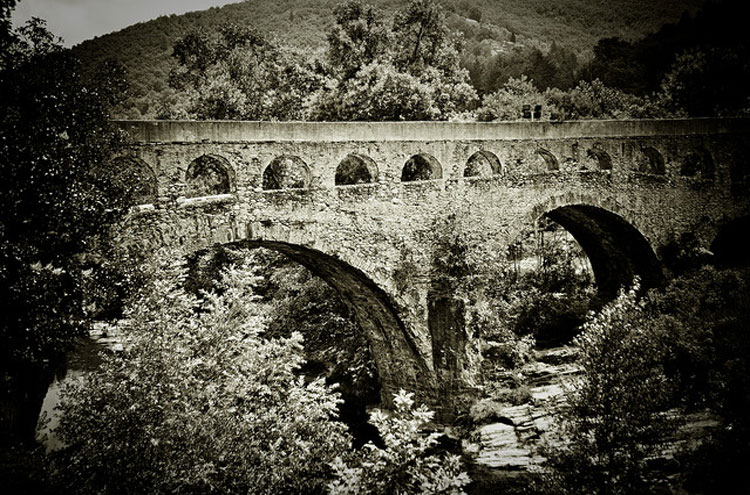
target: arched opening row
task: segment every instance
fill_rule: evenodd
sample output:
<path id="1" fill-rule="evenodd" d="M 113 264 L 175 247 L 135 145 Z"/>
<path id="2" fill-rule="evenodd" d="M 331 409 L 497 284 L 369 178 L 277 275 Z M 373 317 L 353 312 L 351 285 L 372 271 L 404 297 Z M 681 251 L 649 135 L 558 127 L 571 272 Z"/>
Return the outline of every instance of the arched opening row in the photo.
<path id="1" fill-rule="evenodd" d="M 228 161 L 221 156 L 205 154 L 190 162 L 185 174 L 186 192 L 189 197 L 211 196 L 231 193 L 235 187 L 234 171 Z M 154 203 L 157 195 L 155 173 L 146 163 L 136 157 L 120 157 L 113 160 L 113 169 L 119 175 L 116 180 L 133 204 Z M 309 166 L 300 157 L 292 155 L 282 155 L 273 159 L 263 171 L 261 185 L 264 190 L 305 189 L 310 186 L 312 176 Z M 335 185 L 358 185 L 378 182 L 379 170 L 374 160 L 362 154 L 349 154 L 338 164 L 335 174 Z M 442 179 L 444 175 L 440 162 L 433 156 L 427 153 L 418 153 L 407 159 L 401 171 L 401 182 L 424 181 Z M 486 178 L 502 175 L 504 168 L 498 157 L 490 151 L 480 150 L 472 154 L 467 161 L 463 171 L 463 178 Z M 703 148 L 697 148 L 684 157 L 680 171 L 681 176 L 713 179 L 715 172 L 715 166 L 711 154 Z M 661 153 L 653 147 L 643 147 L 636 163 L 638 172 L 660 175 L 666 174 L 664 158 Z M 550 172 L 560 170 L 560 164 L 556 156 L 547 149 L 540 148 L 535 151 L 537 170 Z M 587 151 L 587 157 L 595 162 L 600 170 L 612 170 L 613 164 L 611 156 L 605 150 L 595 147 Z"/>

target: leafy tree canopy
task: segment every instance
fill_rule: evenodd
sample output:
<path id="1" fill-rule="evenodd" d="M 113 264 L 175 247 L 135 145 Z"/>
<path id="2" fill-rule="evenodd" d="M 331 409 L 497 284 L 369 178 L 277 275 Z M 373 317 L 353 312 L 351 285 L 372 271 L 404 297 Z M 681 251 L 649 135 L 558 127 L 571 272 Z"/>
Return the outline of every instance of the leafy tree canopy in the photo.
<path id="1" fill-rule="evenodd" d="M 328 59 L 333 80 L 319 93 L 313 111 L 313 118 L 320 120 L 445 120 L 471 108 L 476 99 L 476 93 L 469 83 L 468 72 L 459 65 L 460 39 L 447 28 L 443 11 L 438 3 L 432 0 L 414 0 L 396 13 L 389 29 L 383 27 L 385 22 L 378 20 L 378 12 L 353 0 L 338 8 L 336 12 L 336 24 L 329 36 Z M 343 61 L 343 67 L 336 66 Z"/>
<path id="2" fill-rule="evenodd" d="M 163 107 L 161 117 L 184 117 L 204 119 L 265 120 L 298 120 L 304 118 L 306 111 L 306 99 L 321 83 L 321 78 L 317 76 L 308 62 L 271 42 L 251 28 L 231 24 L 222 27 L 217 34 L 213 35 L 203 31 L 192 32 L 175 43 L 172 55 L 180 65 L 170 73 L 169 83 L 173 88 L 185 92 L 187 99 L 175 108 Z"/>
<path id="3" fill-rule="evenodd" d="M 120 137 L 109 121 L 109 109 L 123 94 L 125 84 L 123 71 L 113 63 L 102 67 L 92 79 L 83 78 L 78 60 L 62 48 L 40 19 L 33 19 L 16 32 L 5 32 L 3 39 L 10 40 L 0 66 L 0 92 L 3 96 L 0 106 L 0 177 L 0 279 L 3 322 L 1 330 L 2 364 L 39 362 L 64 349 L 71 336 L 79 332 L 83 323 L 82 295 L 79 289 L 83 253 L 90 250 L 105 233 L 108 225 L 124 212 L 129 200 L 125 183 L 115 181 L 104 166 L 118 146 Z"/>
<path id="4" fill-rule="evenodd" d="M 217 291 L 204 292 L 200 299 L 185 292 L 181 274 L 166 273 L 145 292 L 126 320 L 119 323 L 129 340 L 124 351 L 107 359 L 100 370 L 87 375 L 81 383 L 72 382 L 64 395 L 60 427 L 56 430 L 66 447 L 57 453 L 56 474 L 66 489 L 78 493 L 253 493 L 273 494 L 322 493 L 327 476 L 327 464 L 350 445 L 345 425 L 334 420 L 340 399 L 321 379 L 308 381 L 296 374 L 303 363 L 301 334 L 294 333 L 286 337 L 267 337 L 261 305 L 252 287 L 258 285 L 257 272 L 247 265 L 227 270 Z"/>

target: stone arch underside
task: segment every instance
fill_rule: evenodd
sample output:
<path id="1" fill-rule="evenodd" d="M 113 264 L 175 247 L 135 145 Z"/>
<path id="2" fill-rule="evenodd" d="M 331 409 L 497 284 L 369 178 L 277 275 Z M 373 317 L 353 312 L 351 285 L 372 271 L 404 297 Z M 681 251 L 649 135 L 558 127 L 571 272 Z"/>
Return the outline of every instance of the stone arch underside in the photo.
<path id="1" fill-rule="evenodd" d="M 311 177 L 310 169 L 307 164 L 299 157 L 292 155 L 282 155 L 272 160 L 263 172 L 262 179 L 262 189 L 267 190 L 298 189 L 304 189 L 310 187 Z"/>
<path id="2" fill-rule="evenodd" d="M 655 147 L 644 147 L 640 150 L 642 157 L 639 161 L 639 166 L 638 170 L 641 172 L 659 175 L 664 175 L 666 172 L 664 157 Z"/>
<path id="3" fill-rule="evenodd" d="M 587 151 L 587 156 L 595 160 L 600 170 L 610 170 L 613 168 L 611 156 L 605 151 L 601 149 L 597 148 L 592 148 Z"/>
<path id="4" fill-rule="evenodd" d="M 358 323 L 365 333 L 381 379 L 381 398 L 384 404 L 391 404 L 394 394 L 401 388 L 415 392 L 420 399 L 432 402 L 435 400 L 436 386 L 434 375 L 428 368 L 415 343 L 408 333 L 388 295 L 364 273 L 344 261 L 311 248 L 284 242 L 265 240 L 244 240 L 233 244 L 249 248 L 263 247 L 279 252 L 299 263 L 324 280 L 338 292 L 346 304 L 351 308 Z"/>
<path id="5" fill-rule="evenodd" d="M 502 164 L 495 154 L 486 150 L 479 150 L 470 156 L 465 167 L 463 177 L 489 177 L 502 174 Z"/>
<path id="6" fill-rule="evenodd" d="M 559 170 L 559 163 L 557 157 L 548 150 L 543 148 L 536 149 L 536 154 L 539 159 L 541 159 L 544 165 L 544 171 L 555 171 Z"/>
<path id="7" fill-rule="evenodd" d="M 600 299 L 610 300 L 617 296 L 618 289 L 630 286 L 635 276 L 640 278 L 641 288 L 645 289 L 662 285 L 665 280 L 660 263 L 648 241 L 635 227 L 622 217 L 603 208 L 581 204 L 576 204 L 558 207 L 543 214 L 562 226 L 575 238 L 589 258 L 594 274 Z"/>

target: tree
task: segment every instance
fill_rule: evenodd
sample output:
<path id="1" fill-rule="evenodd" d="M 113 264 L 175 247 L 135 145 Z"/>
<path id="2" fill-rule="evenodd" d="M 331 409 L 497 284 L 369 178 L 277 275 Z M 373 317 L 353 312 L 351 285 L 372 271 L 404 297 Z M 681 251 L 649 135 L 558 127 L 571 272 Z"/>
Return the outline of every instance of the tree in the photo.
<path id="1" fill-rule="evenodd" d="M 678 55 L 670 70 L 665 74 L 658 97 L 662 106 L 667 113 L 695 117 L 746 115 L 750 112 L 750 93 L 747 89 L 750 84 L 750 63 L 748 63 L 748 50 L 743 47 L 732 49 L 711 47 L 687 51 Z"/>
<path id="2" fill-rule="evenodd" d="M 350 446 L 345 425 L 334 420 L 340 399 L 321 379 L 307 381 L 296 374 L 303 364 L 301 334 L 295 333 L 287 337 L 267 337 L 261 305 L 252 287 L 258 285 L 257 272 L 245 265 L 227 270 L 218 291 L 204 292 L 201 299 L 187 293 L 182 284 L 183 275 L 167 275 L 147 289 L 119 328 L 128 338 L 125 350 L 104 360 L 101 370 L 87 375 L 81 383 L 73 383 L 62 393 L 61 420 L 57 433 L 66 446 L 56 454 L 56 475 L 67 490 L 84 493 L 245 493 L 282 494 L 322 492 L 327 478 L 327 464 Z"/>
<path id="3" fill-rule="evenodd" d="M 327 69 L 333 77 L 319 93 L 313 106 L 312 118 L 319 120 L 445 120 L 471 108 L 477 95 L 468 82 L 468 72 L 459 65 L 459 40 L 448 31 L 440 5 L 430 0 L 413 0 L 395 15 L 390 30 L 384 30 L 375 10 L 352 1 L 337 9 L 336 24 L 329 36 L 328 59 L 331 64 Z M 336 65 L 343 64 L 343 69 Z"/>
<path id="4" fill-rule="evenodd" d="M 581 376 L 567 395 L 567 404 L 561 413 L 563 421 L 559 438 L 548 449 L 549 462 L 555 469 L 547 479 L 551 482 L 550 493 L 575 493 L 612 494 L 649 493 L 655 488 L 648 478 L 647 459 L 656 454 L 677 425 L 676 418 L 665 413 L 673 404 L 674 388 L 665 371 L 668 353 L 667 339 L 653 328 L 642 303 L 637 300 L 637 285 L 604 308 L 583 326 L 583 332 L 573 341 L 580 351 Z"/>
<path id="5" fill-rule="evenodd" d="M 105 243 L 108 226 L 123 215 L 128 205 L 127 188 L 112 191 L 110 175 L 104 165 L 119 145 L 121 137 L 109 121 L 109 108 L 122 97 L 125 86 L 123 72 L 117 65 L 107 65 L 90 79 L 83 78 L 78 60 L 60 46 L 41 20 L 33 19 L 16 32 L 3 31 L 4 48 L 0 76 L 2 126 L 0 131 L 0 229 L 0 310 L 3 319 L 0 328 L 0 371 L 3 377 L 2 401 L 17 409 L 18 424 L 9 424 L 11 431 L 2 433 L 17 439 L 32 440 L 36 419 L 52 368 L 78 335 L 82 335 L 87 327 L 86 299 L 82 287 L 89 252 Z M 7 29 L 10 9 L 3 6 L 3 27 Z"/>
<path id="6" fill-rule="evenodd" d="M 188 116 L 200 119 L 275 120 L 299 120 L 306 116 L 308 96 L 322 84 L 322 79 L 315 73 L 314 68 L 310 63 L 275 45 L 253 29 L 231 24 L 222 27 L 216 35 L 201 31 L 192 32 L 175 43 L 172 56 L 177 59 L 178 67 L 170 73 L 169 85 L 182 92 L 189 101 L 183 107 Z M 164 108 L 160 114 L 164 117 L 171 117 L 178 108 Z"/>
<path id="7" fill-rule="evenodd" d="M 523 107 L 526 105 L 533 107 L 538 104 L 542 104 L 544 100 L 543 96 L 535 86 L 533 82 L 524 75 L 517 79 L 510 78 L 503 88 L 491 94 L 487 95 L 483 98 L 482 105 L 477 112 L 478 120 L 484 121 L 503 120 L 520 120 L 523 115 Z M 546 114 L 549 110 L 546 108 L 542 108 Z"/>
<path id="8" fill-rule="evenodd" d="M 389 32 L 383 21 L 383 16 L 382 12 L 369 5 L 365 6 L 358 2 L 351 1 L 338 5 L 334 10 L 335 23 L 328 37 L 328 48 L 327 55 L 328 63 L 332 71 L 344 78 L 353 77 L 359 69 L 371 63 L 386 51 L 389 39 Z"/>

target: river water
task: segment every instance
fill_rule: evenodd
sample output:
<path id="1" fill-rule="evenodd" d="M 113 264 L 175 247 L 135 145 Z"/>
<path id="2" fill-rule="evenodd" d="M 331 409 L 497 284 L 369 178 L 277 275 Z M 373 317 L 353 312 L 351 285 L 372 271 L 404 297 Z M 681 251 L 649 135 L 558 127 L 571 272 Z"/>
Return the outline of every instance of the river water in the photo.
<path id="1" fill-rule="evenodd" d="M 121 349 L 121 345 L 116 338 L 109 337 L 100 331 L 95 331 L 88 337 L 82 338 L 77 341 L 74 349 L 66 357 L 66 362 L 57 373 L 47 392 L 43 402 L 37 428 L 36 439 L 45 446 L 47 452 L 60 448 L 62 444 L 52 431 L 59 424 L 60 412 L 56 407 L 60 401 L 60 394 L 62 385 L 68 382 L 79 379 L 84 373 L 96 370 L 102 362 L 101 352 L 107 349 L 117 350 Z"/>

